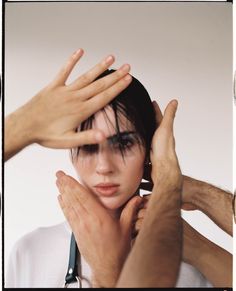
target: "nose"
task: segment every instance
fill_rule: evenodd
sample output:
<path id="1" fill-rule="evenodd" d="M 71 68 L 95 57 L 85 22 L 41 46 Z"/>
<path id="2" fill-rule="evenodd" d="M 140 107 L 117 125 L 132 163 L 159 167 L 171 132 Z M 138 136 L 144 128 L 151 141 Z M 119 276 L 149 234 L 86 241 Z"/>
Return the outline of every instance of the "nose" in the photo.
<path id="1" fill-rule="evenodd" d="M 108 175 L 114 172 L 114 165 L 112 161 L 111 153 L 107 150 L 105 149 L 101 149 L 103 150 L 99 150 L 97 157 L 97 159 L 96 170 L 97 174 L 102 175 Z"/>

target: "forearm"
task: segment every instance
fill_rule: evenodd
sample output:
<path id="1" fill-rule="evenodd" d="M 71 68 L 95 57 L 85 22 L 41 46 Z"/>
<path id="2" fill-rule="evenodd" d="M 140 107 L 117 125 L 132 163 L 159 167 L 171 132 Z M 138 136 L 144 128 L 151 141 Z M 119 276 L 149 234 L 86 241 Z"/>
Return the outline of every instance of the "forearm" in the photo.
<path id="1" fill-rule="evenodd" d="M 200 234 L 196 232 L 194 236 L 193 243 L 192 241 L 193 246 L 191 249 L 189 257 L 188 262 L 189 263 L 194 266 L 212 283 L 214 287 L 232 287 L 232 255 L 228 252 L 215 244 Z"/>
<path id="2" fill-rule="evenodd" d="M 93 288 L 114 288 L 118 279 L 120 271 L 120 269 L 118 273 L 117 272 L 113 272 L 113 270 L 109 270 L 109 272 L 101 272 L 100 270 L 99 274 L 93 274 L 92 279 L 92 284 Z"/>
<path id="3" fill-rule="evenodd" d="M 181 255 L 182 245 L 182 223 L 180 217 L 180 190 L 170 191 L 165 192 L 164 189 L 161 194 L 161 189 L 156 188 L 152 191 L 155 192 L 150 199 L 142 227 L 137 237 L 131 252 L 123 268 L 118 282 L 117 287 L 174 287 L 177 279 Z"/>
<path id="4" fill-rule="evenodd" d="M 16 154 L 16 153 L 20 151 L 25 147 L 33 142 L 32 133 L 32 126 L 31 128 L 32 121 L 33 120 L 29 119 L 26 113 L 25 106 L 23 106 L 12 113 L 6 117 L 5 122 L 5 126 L 4 130 L 5 134 L 4 139 L 4 161 L 6 161 Z"/>
<path id="5" fill-rule="evenodd" d="M 232 194 L 218 188 L 205 182 L 200 181 L 186 176 L 184 176 L 183 197 L 183 202 L 190 203 L 194 205 L 203 212 L 217 224 L 221 228 L 225 231 L 232 236 L 232 222 L 233 218 L 232 203 L 233 196 Z"/>

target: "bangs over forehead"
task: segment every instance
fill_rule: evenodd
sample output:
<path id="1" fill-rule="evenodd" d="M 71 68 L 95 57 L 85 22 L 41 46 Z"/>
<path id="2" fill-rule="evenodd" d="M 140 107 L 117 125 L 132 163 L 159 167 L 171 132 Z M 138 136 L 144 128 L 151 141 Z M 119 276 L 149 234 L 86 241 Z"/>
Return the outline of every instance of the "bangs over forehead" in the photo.
<path id="1" fill-rule="evenodd" d="M 137 143 L 144 146 L 146 150 L 146 153 L 149 153 L 151 144 L 152 137 L 156 129 L 155 115 L 151 99 L 147 91 L 141 83 L 137 79 L 132 76 L 132 80 L 128 87 L 124 90 L 118 95 L 105 107 L 101 110 L 104 114 L 105 119 L 114 127 L 115 131 L 119 138 L 121 131 L 120 129 L 122 124 L 122 116 L 125 117 L 125 122 L 128 120 L 136 133 L 136 139 Z M 83 131 L 92 128 L 95 117 L 95 113 L 83 122 L 78 130 Z M 115 120 L 115 124 L 112 122 L 107 114 L 105 109 L 111 107 L 114 113 Z M 98 79 L 103 77 L 114 72 L 116 70 L 107 70 L 96 79 Z M 79 152 L 79 148 L 72 150 L 72 158 L 78 155 Z"/>

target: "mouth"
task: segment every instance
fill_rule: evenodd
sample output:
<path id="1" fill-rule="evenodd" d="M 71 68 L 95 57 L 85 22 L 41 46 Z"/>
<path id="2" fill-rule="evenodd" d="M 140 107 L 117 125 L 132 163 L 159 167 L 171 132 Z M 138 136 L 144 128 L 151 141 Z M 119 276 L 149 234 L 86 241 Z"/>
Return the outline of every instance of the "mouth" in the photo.
<path id="1" fill-rule="evenodd" d="M 115 194 L 118 190 L 120 186 L 118 185 L 120 184 L 108 183 L 100 183 L 93 187 L 95 188 L 97 193 L 103 196 L 111 196 Z"/>

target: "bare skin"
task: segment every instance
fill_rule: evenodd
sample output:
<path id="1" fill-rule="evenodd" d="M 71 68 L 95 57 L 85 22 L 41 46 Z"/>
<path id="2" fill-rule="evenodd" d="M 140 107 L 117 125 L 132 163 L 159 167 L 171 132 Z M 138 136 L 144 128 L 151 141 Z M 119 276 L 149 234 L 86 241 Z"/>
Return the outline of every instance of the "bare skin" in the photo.
<path id="1" fill-rule="evenodd" d="M 90 130 L 77 133 L 76 129 L 80 123 L 86 119 L 95 112 L 102 108 L 130 84 L 132 78 L 129 74 L 130 68 L 129 64 L 124 65 L 118 70 L 112 74 L 94 82 L 94 80 L 114 62 L 114 57 L 111 55 L 100 62 L 86 73 L 80 76 L 70 84 L 65 84 L 72 70 L 83 54 L 83 50 L 79 48 L 69 59 L 52 82 L 34 96 L 31 100 L 15 111 L 7 116 L 5 120 L 4 153 L 4 161 L 6 161 L 27 146 L 33 143 L 37 143 L 43 146 L 51 148 L 70 148 L 85 144 L 90 144 L 99 142 L 105 139 L 102 131 Z"/>
<path id="2" fill-rule="evenodd" d="M 216 287 L 232 287 L 232 255 L 228 252 L 207 239 L 199 233 L 183 220 L 183 260 L 199 269 L 212 284 Z M 232 236 L 233 230 L 232 232 L 233 213 L 235 209 L 235 203 L 233 200 L 233 195 L 228 192 L 202 181 L 183 175 L 182 204 L 181 208 L 188 211 L 195 210 L 199 210 L 206 214 L 211 219 L 223 230 Z M 146 195 L 145 198 L 142 209 L 138 212 L 135 228 L 136 235 L 141 229 L 151 195 Z M 151 178 L 151 167 L 146 167 L 145 179 L 149 182 L 145 183 L 141 183 L 141 188 L 145 190 L 151 190 L 153 186 Z M 159 119 L 162 119 L 161 111 L 159 111 Z"/>
<path id="3" fill-rule="evenodd" d="M 180 214 L 182 183 L 182 176 L 175 151 L 175 145 L 173 133 L 173 123 L 177 105 L 177 101 L 171 101 L 168 105 L 160 125 L 153 138 L 151 158 L 152 168 L 151 176 L 154 183 L 152 194 L 147 207 L 147 212 L 143 222 L 143 226 L 140 230 L 130 254 L 125 264 L 116 287 L 175 287 L 178 275 L 179 267 L 181 259 L 182 243 L 182 223 Z M 159 108 L 155 103 L 156 114 L 158 114 Z"/>
<path id="4" fill-rule="evenodd" d="M 73 231 L 78 246 L 81 253 L 91 267 L 93 275 L 93 287 L 114 287 L 117 281 L 123 265 L 131 246 L 131 234 L 134 217 L 142 200 L 139 196 L 133 197 L 126 205 L 122 211 L 119 218 L 113 217 L 97 198 L 97 197 L 74 179 L 60 170 L 57 174 L 57 185 L 61 195 L 59 195 L 59 202 L 63 212 Z"/>
<path id="5" fill-rule="evenodd" d="M 140 205 L 141 197 L 134 197 L 128 202 L 121 213 L 120 219 L 111 218 L 106 210 L 99 202 L 94 195 L 72 178 L 61 172 L 57 172 L 57 185 L 60 193 L 59 200 L 63 212 L 71 227 L 82 255 L 87 259 L 93 271 L 96 284 L 93 287 L 174 287 L 177 279 L 181 255 L 182 237 L 182 224 L 180 214 L 180 202 L 182 183 L 182 177 L 174 149 L 173 122 L 177 105 L 177 101 L 172 101 L 168 105 L 161 125 L 156 132 L 153 139 L 151 158 L 152 163 L 156 165 L 153 168 L 152 177 L 155 182 L 152 198 L 149 205 L 150 213 L 145 220 L 146 225 L 140 233 L 126 261 L 126 257 L 130 250 L 132 235 L 132 226 L 136 211 Z M 156 267 L 156 257 L 163 263 Z M 142 264 L 136 264 L 141 260 Z M 168 268 L 171 262 L 172 268 Z M 142 252 L 144 246 L 146 251 Z M 147 274 L 147 265 L 149 269 Z"/>
<path id="6" fill-rule="evenodd" d="M 212 283 L 214 287 L 232 287 L 232 255 L 224 249 L 215 244 L 199 233 L 193 228 L 185 221 L 183 219 L 183 255 L 182 259 L 186 262 L 194 266 Z M 142 229 L 142 225 L 148 203 L 148 197 L 146 196 L 146 201 L 144 207 L 139 211 L 135 227 L 137 233 Z"/>
<path id="7" fill-rule="evenodd" d="M 187 176 L 184 176 L 183 193 L 183 204 L 182 208 L 186 210 L 199 210 L 206 214 L 209 218 L 213 220 L 220 228 L 232 236 L 233 232 L 232 221 L 233 223 L 233 206 L 232 208 L 233 200 L 233 195 L 230 193 L 219 188 L 202 181 L 197 180 Z"/>

